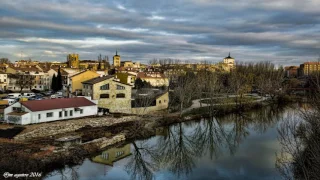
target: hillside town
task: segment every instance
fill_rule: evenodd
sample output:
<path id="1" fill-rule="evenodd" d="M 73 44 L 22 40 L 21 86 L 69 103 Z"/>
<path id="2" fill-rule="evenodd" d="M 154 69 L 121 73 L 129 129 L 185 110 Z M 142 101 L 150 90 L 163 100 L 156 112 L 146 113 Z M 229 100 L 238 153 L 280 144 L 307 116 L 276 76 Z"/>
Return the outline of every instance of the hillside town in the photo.
<path id="1" fill-rule="evenodd" d="M 169 100 L 169 83 L 175 82 L 179 75 L 186 74 L 186 72 L 197 72 L 201 70 L 228 72 L 234 67 L 235 63 L 234 59 L 230 55 L 224 59 L 223 62 L 216 64 L 202 63 L 194 64 L 187 64 L 177 60 L 167 59 L 158 61 L 154 60 L 147 65 L 139 62 L 127 61 L 121 61 L 121 56 L 116 51 L 111 64 L 107 57 L 98 56 L 98 60 L 80 60 L 79 54 L 71 54 L 67 55 L 66 62 L 43 62 L 28 60 L 20 60 L 13 63 L 5 62 L 1 64 L 1 82 L 0 89 L 2 93 L 2 109 L 1 120 L 8 123 L 18 124 L 22 125 L 52 121 L 70 119 L 101 114 L 117 113 L 132 114 L 146 114 L 168 109 Z"/>
<path id="2" fill-rule="evenodd" d="M 229 55 L 223 59 L 220 63 L 212 64 L 208 62 L 194 63 L 183 62 L 178 60 L 168 59 L 158 60 L 154 59 L 147 64 L 131 61 L 122 61 L 120 55 L 117 50 L 111 63 L 106 55 L 103 59 L 100 54 L 97 60 L 80 60 L 79 54 L 68 54 L 65 62 L 43 62 L 28 60 L 21 60 L 13 62 L 5 61 L 1 64 L 0 85 L 0 89 L 2 93 L 1 108 L 1 121 L 8 123 L 19 124 L 24 125 L 45 122 L 78 118 L 95 115 L 118 114 L 134 114 L 138 115 L 154 113 L 164 111 L 168 109 L 169 100 L 169 92 L 174 84 L 178 82 L 179 77 L 188 73 L 192 73 L 196 74 L 202 71 L 226 73 L 233 71 L 236 67 L 235 59 Z M 292 66 L 284 67 L 285 76 L 289 79 L 295 79 L 295 85 L 289 88 L 297 91 L 306 89 L 305 85 L 310 74 L 320 71 L 320 62 L 306 62 L 298 66 Z"/>

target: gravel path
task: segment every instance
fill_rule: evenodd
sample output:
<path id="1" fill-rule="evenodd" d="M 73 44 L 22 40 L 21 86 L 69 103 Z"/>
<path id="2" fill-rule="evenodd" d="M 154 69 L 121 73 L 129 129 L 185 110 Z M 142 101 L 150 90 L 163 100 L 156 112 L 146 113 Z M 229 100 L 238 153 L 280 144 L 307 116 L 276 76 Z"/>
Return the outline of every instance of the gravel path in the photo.
<path id="1" fill-rule="evenodd" d="M 185 113 L 193 109 L 197 109 L 197 108 L 210 106 L 210 104 L 202 103 L 199 102 L 202 100 L 211 99 L 211 98 L 205 98 L 201 99 L 197 99 L 192 101 L 192 105 L 190 107 L 183 110 L 182 113 Z M 259 99 L 252 101 L 250 101 L 250 103 L 253 102 L 260 102 L 264 101 L 268 99 L 268 97 L 264 97 L 254 94 L 247 94 L 244 96 L 248 96 L 248 95 L 252 97 L 259 98 Z M 225 105 L 229 104 L 227 105 L 236 104 L 234 103 L 216 103 L 218 104 L 213 104 L 214 106 L 221 105 Z M 212 98 L 212 99 L 217 99 L 226 98 L 226 96 L 224 97 L 216 97 Z M 228 95 L 228 97 L 236 97 L 236 95 Z"/>

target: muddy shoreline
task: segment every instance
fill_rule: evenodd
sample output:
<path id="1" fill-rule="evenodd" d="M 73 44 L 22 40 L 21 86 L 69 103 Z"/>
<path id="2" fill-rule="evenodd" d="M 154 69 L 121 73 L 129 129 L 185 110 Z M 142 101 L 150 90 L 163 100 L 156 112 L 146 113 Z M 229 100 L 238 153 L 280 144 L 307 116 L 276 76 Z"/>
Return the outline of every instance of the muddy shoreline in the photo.
<path id="1" fill-rule="evenodd" d="M 116 146 L 120 146 L 136 140 L 148 138 L 156 135 L 156 128 L 168 126 L 172 124 L 195 120 L 212 116 L 221 116 L 232 113 L 239 113 L 239 109 L 237 109 L 233 106 L 227 105 L 229 106 L 219 106 L 209 110 L 214 113 L 208 113 L 208 108 L 201 108 L 193 110 L 181 118 L 178 113 L 172 113 L 155 116 L 136 117 L 132 120 L 111 124 L 112 125 L 94 127 L 90 126 L 85 126 L 78 129 L 73 132 L 69 132 L 52 136 L 40 137 L 18 141 L 7 140 L 1 139 L 0 146 L 0 165 L 1 173 L 8 172 L 13 173 L 36 172 L 42 172 L 42 178 L 51 171 L 65 167 L 65 165 L 75 165 L 80 164 L 87 158 L 98 154 L 103 150 Z M 82 137 L 82 144 L 77 145 L 66 148 L 57 147 L 54 140 L 59 136 L 78 135 Z M 263 102 L 247 105 L 240 110 L 244 112 L 264 107 L 269 105 L 271 103 Z M 94 141 L 100 138 L 100 141 Z"/>

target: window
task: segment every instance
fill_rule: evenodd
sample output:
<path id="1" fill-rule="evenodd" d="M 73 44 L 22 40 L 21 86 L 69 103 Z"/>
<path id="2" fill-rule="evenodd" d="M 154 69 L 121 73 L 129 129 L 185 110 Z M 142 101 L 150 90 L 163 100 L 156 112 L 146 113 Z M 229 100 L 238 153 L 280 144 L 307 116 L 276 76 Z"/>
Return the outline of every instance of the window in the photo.
<path id="1" fill-rule="evenodd" d="M 123 151 L 120 151 L 116 152 L 116 157 L 123 155 L 125 153 Z"/>
<path id="2" fill-rule="evenodd" d="M 14 107 L 12 108 L 14 112 L 22 112 L 23 111 L 21 107 Z"/>
<path id="3" fill-rule="evenodd" d="M 59 116 L 61 119 L 62 115 L 62 111 L 59 112 Z"/>
<path id="4" fill-rule="evenodd" d="M 70 116 L 73 116 L 73 112 L 74 111 L 70 110 Z"/>
<path id="5" fill-rule="evenodd" d="M 107 152 L 103 152 L 101 155 L 102 158 L 108 160 L 108 153 Z"/>
<path id="6" fill-rule="evenodd" d="M 4 79 L 4 82 L 6 82 L 6 79 Z"/>
<path id="7" fill-rule="evenodd" d="M 116 94 L 116 98 L 125 98 L 125 94 L 123 93 L 118 93 L 120 94 Z"/>
<path id="8" fill-rule="evenodd" d="M 38 114 L 38 119 L 41 119 L 41 114 Z"/>
<path id="9" fill-rule="evenodd" d="M 109 98 L 109 94 L 100 94 L 100 98 Z"/>
<path id="10" fill-rule="evenodd" d="M 68 115 L 68 111 L 65 111 L 64 114 L 65 117 L 69 116 Z"/>
<path id="11" fill-rule="evenodd" d="M 163 101 L 166 102 L 166 100 Z"/>
<path id="12" fill-rule="evenodd" d="M 124 90 L 126 88 L 123 86 L 117 85 L 117 90 Z"/>
<path id="13" fill-rule="evenodd" d="M 106 85 L 100 86 L 100 90 L 109 90 L 109 84 L 104 84 Z"/>
<path id="14" fill-rule="evenodd" d="M 83 109 L 80 109 L 80 114 L 83 114 Z"/>
<path id="15" fill-rule="evenodd" d="M 160 105 L 161 104 L 161 100 L 159 100 Z"/>
<path id="16" fill-rule="evenodd" d="M 49 117 L 53 117 L 53 113 L 51 112 L 49 113 L 47 113 L 46 115 L 47 119 Z"/>

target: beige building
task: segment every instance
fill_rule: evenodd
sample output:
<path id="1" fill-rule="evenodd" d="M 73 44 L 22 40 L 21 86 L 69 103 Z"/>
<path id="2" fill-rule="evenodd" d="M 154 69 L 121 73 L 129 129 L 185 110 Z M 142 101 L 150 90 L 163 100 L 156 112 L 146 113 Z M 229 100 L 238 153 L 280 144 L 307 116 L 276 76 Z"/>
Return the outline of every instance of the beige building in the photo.
<path id="1" fill-rule="evenodd" d="M 121 63 L 121 67 L 128 68 L 140 68 L 140 62 L 125 61 L 122 61 Z"/>
<path id="2" fill-rule="evenodd" d="M 119 160 L 131 155 L 131 151 L 130 146 L 131 148 L 130 144 L 127 144 L 122 147 L 117 147 L 111 148 L 105 151 L 104 151 L 99 155 L 93 158 L 92 157 L 92 161 L 98 163 L 107 165 L 112 166 L 113 166 L 113 163 Z"/>
<path id="3" fill-rule="evenodd" d="M 115 74 L 117 79 L 119 79 L 120 82 L 123 83 L 131 85 L 134 87 L 135 82 L 136 78 L 136 76 L 132 74 L 128 73 L 117 73 Z"/>
<path id="4" fill-rule="evenodd" d="M 139 72 L 137 75 L 136 79 L 140 78 L 142 80 L 148 82 L 153 86 L 156 87 L 165 86 L 169 86 L 169 81 L 167 77 L 166 78 L 164 74 L 157 72 Z"/>
<path id="5" fill-rule="evenodd" d="M 320 72 L 320 62 L 306 62 L 303 64 L 299 66 L 302 67 L 303 71 L 303 75 L 307 75 L 307 76 L 312 74 L 316 72 Z"/>
<path id="6" fill-rule="evenodd" d="M 8 84 L 8 78 L 7 73 L 0 71 L 0 90 L 7 90 Z"/>
<path id="7" fill-rule="evenodd" d="M 133 96 L 132 107 L 132 114 L 137 114 L 141 115 L 151 113 L 155 113 L 158 111 L 164 110 L 168 108 L 169 100 L 169 94 L 167 91 L 163 92 L 159 91 L 161 90 L 156 90 L 155 92 L 153 91 L 145 93 L 137 93 Z"/>
<path id="8" fill-rule="evenodd" d="M 95 72 L 88 70 L 87 70 L 76 74 L 69 77 L 69 83 L 71 83 L 67 86 L 69 86 L 69 91 L 70 93 L 81 92 L 83 85 L 82 87 L 82 82 L 96 77 L 99 77 L 99 74 Z"/>
<path id="9" fill-rule="evenodd" d="M 103 109 L 107 110 L 112 113 L 131 113 L 131 94 L 132 86 L 128 84 L 122 83 L 118 81 L 113 77 L 115 76 L 108 75 L 110 76 L 106 76 L 98 77 L 82 82 L 83 87 L 82 90 L 82 94 L 85 96 L 90 96 L 94 100 L 98 100 L 98 108 Z"/>

